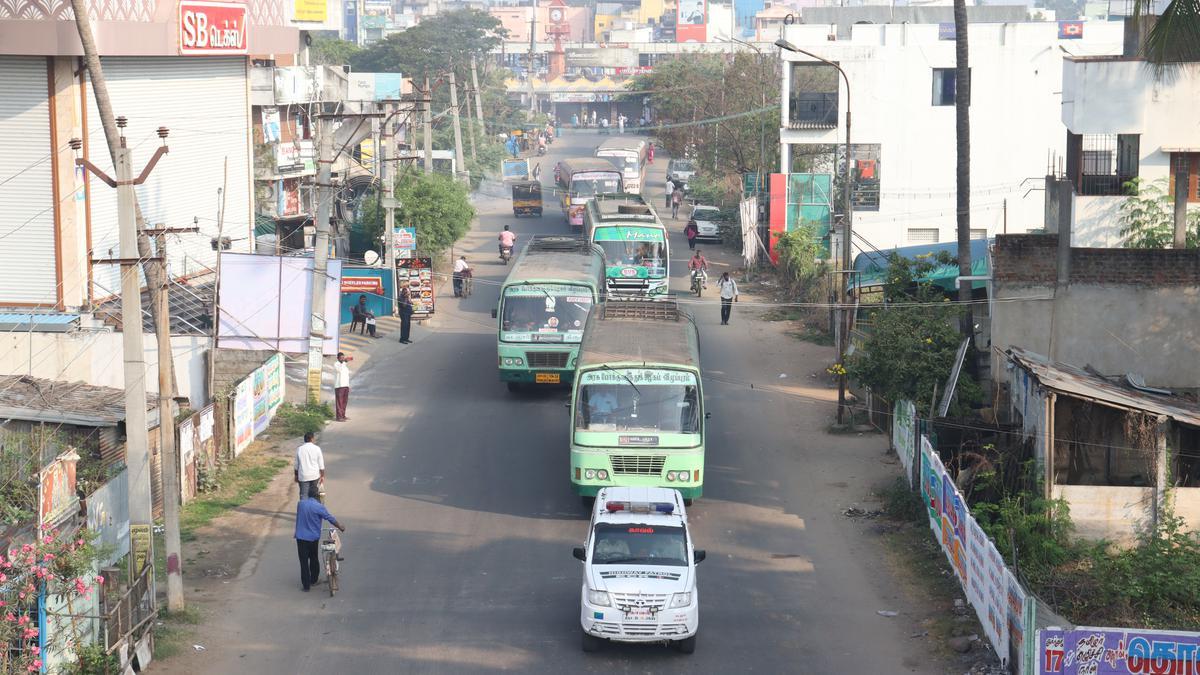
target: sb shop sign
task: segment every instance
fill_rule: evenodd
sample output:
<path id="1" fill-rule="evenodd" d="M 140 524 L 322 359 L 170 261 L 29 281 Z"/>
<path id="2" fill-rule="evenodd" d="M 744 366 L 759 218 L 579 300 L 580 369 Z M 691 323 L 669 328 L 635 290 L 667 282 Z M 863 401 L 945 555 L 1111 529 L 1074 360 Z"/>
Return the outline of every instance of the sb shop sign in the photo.
<path id="1" fill-rule="evenodd" d="M 183 0 L 179 6 L 179 24 L 178 31 L 180 55 L 215 55 L 246 54 L 248 50 L 247 19 L 247 8 L 245 4 L 194 0 Z"/>

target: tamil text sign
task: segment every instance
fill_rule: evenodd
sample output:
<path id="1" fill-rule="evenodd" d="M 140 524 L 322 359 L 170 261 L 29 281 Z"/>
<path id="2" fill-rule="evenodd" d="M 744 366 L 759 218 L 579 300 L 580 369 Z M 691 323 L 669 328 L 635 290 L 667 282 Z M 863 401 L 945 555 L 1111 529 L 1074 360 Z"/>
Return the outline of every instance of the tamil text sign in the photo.
<path id="1" fill-rule="evenodd" d="M 179 5 L 179 25 L 178 29 L 179 51 L 181 55 L 247 54 L 247 5 L 239 3 L 193 1 L 185 0 Z"/>
<path id="2" fill-rule="evenodd" d="M 1200 633 L 1112 628 L 1077 627 L 1073 630 L 1038 630 L 1039 674 L 1087 675 L 1188 675 L 1200 673 Z"/>

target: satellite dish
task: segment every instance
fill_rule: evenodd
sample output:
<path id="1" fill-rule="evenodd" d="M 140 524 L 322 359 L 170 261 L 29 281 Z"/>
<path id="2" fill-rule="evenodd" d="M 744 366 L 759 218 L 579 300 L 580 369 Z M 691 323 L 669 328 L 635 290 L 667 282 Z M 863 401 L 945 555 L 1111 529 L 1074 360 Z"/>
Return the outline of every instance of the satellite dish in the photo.
<path id="1" fill-rule="evenodd" d="M 365 264 L 373 266 L 379 262 L 380 258 L 379 254 L 372 250 L 367 250 L 364 254 L 364 260 Z"/>

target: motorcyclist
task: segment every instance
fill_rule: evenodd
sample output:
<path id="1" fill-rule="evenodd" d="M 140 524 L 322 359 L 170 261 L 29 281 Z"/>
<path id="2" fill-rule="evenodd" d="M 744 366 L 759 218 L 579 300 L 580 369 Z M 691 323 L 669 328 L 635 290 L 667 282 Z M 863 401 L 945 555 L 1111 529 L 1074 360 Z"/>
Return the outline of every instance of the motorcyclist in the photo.
<path id="1" fill-rule="evenodd" d="M 707 278 L 708 264 L 706 258 L 702 255 L 702 251 L 697 249 L 693 257 L 689 260 L 688 267 L 692 274 L 700 277 L 702 284 L 702 288 L 707 288 Z"/>
<path id="2" fill-rule="evenodd" d="M 509 226 L 505 225 L 502 232 L 498 236 L 499 246 L 499 250 L 502 258 L 506 247 L 511 252 L 515 245 L 516 237 L 515 233 L 511 232 Z"/>

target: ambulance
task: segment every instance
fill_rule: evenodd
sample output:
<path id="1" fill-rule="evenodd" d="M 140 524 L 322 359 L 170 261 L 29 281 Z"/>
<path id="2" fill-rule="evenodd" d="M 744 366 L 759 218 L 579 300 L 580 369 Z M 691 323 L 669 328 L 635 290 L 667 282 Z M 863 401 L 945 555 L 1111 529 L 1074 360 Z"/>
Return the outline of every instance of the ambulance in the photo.
<path id="1" fill-rule="evenodd" d="M 595 500 L 585 545 L 574 549 L 574 557 L 584 563 L 581 605 L 582 649 L 586 652 L 596 651 L 606 641 L 673 644 L 681 653 L 694 653 L 698 628 L 698 597 L 695 566 L 706 558 L 705 550 L 695 550 L 688 528 L 683 498 L 677 490 L 657 487 L 608 487 L 600 489 Z"/>

